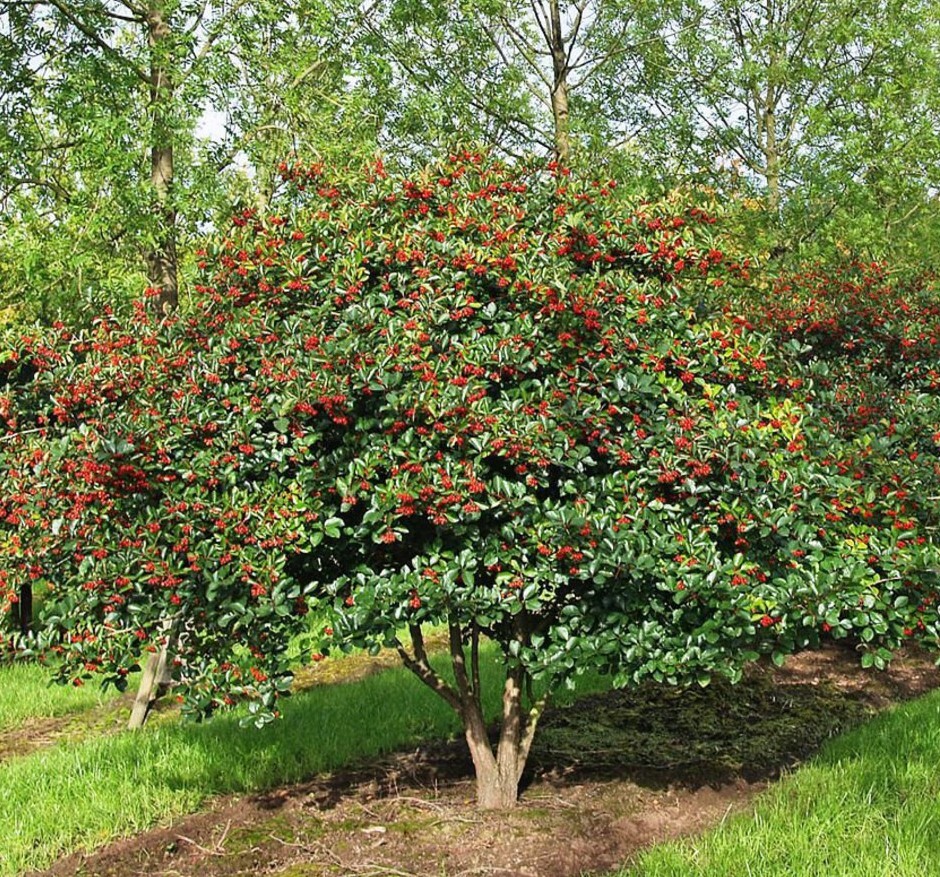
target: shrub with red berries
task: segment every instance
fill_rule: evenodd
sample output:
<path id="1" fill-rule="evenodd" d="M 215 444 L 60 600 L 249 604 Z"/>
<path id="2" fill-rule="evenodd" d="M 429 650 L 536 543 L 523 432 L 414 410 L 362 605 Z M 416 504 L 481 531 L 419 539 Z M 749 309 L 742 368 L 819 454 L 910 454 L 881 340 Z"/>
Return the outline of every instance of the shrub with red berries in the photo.
<path id="1" fill-rule="evenodd" d="M 554 169 L 520 170 L 464 153 L 409 179 L 390 176 L 379 163 L 360 175 L 332 179 L 322 167 L 283 167 L 295 186 L 282 214 L 237 216 L 233 232 L 203 256 L 205 275 L 193 312 L 159 322 L 142 307 L 128 318 L 106 314 L 89 334 L 53 333 L 17 340 L 0 364 L 0 450 L 6 487 L 0 505 L 1 589 L 42 578 L 54 588 L 45 607 L 44 644 L 61 654 L 67 677 L 96 671 L 119 683 L 144 651 L 171 635 L 178 688 L 193 708 L 206 712 L 228 699 L 251 698 L 266 716 L 290 684 L 287 643 L 310 627 L 307 612 L 330 613 L 330 635 L 311 633 L 317 656 L 336 646 L 398 647 L 407 665 L 461 712 L 472 749 L 480 705 L 477 665 L 481 637 L 496 642 L 507 665 L 504 720 L 513 766 L 473 750 L 479 776 L 493 770 L 514 790 L 541 703 L 527 700 L 532 678 L 549 690 L 591 665 L 612 671 L 623 684 L 647 677 L 676 683 L 738 673 L 746 660 L 812 646 L 826 630 L 857 636 L 878 663 L 911 631 L 936 643 L 937 524 L 911 496 L 898 455 L 871 468 L 866 442 L 818 406 L 821 371 L 799 361 L 809 337 L 802 328 L 782 341 L 753 320 L 708 309 L 725 279 L 746 277 L 746 267 L 725 256 L 714 207 L 694 198 L 631 205 L 612 181 L 583 180 Z M 427 660 L 422 631 L 430 624 L 448 629 L 455 680 L 441 679 Z M 917 433 L 935 457 L 938 437 Z"/>

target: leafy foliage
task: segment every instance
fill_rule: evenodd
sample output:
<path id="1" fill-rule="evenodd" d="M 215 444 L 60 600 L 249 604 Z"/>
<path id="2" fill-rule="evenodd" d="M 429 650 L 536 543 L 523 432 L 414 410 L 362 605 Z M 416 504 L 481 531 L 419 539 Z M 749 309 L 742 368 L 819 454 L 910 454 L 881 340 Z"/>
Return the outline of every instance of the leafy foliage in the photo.
<path id="1" fill-rule="evenodd" d="M 855 479 L 856 488 L 835 501 L 827 518 L 845 531 L 846 543 L 855 545 L 878 578 L 908 577 L 911 557 L 937 537 L 937 498 L 940 494 L 940 380 L 936 351 L 940 342 L 940 303 L 934 283 L 928 276 L 905 282 L 894 279 L 883 264 L 854 263 L 829 269 L 818 267 L 777 279 L 770 301 L 755 309 L 755 321 L 774 333 L 779 342 L 798 342 L 806 370 L 812 375 L 815 387 L 813 403 L 817 417 L 839 438 L 832 462 Z M 910 596 L 922 610 L 936 611 L 936 591 L 940 572 L 934 559 L 928 566 L 921 584 Z M 916 616 L 903 631 L 911 637 L 924 629 L 924 620 Z M 879 665 L 884 655 L 876 654 L 865 659 Z M 862 628 L 862 639 L 871 640 L 874 632 Z"/>
<path id="2" fill-rule="evenodd" d="M 0 209 L 5 217 L 0 236 L 0 305 L 25 324 L 37 319 L 45 325 L 60 317 L 73 324 L 83 323 L 109 302 L 132 300 L 147 286 L 160 286 L 152 257 L 161 254 L 190 281 L 191 254 L 209 226 L 226 224 L 233 203 L 245 199 L 249 176 L 252 201 L 263 202 L 271 195 L 277 161 L 293 149 L 343 155 L 372 153 L 373 145 L 362 126 L 362 97 L 342 85 L 343 63 L 339 49 L 351 36 L 337 29 L 325 4 L 301 4 L 286 14 L 283 4 L 262 0 L 234 4 L 155 0 L 131 6 L 109 0 L 0 4 L 0 69 L 6 74 L 0 93 L 0 107 L 9 121 L 9 130 L 0 135 Z M 164 156 L 165 170 L 154 175 L 154 153 Z"/>

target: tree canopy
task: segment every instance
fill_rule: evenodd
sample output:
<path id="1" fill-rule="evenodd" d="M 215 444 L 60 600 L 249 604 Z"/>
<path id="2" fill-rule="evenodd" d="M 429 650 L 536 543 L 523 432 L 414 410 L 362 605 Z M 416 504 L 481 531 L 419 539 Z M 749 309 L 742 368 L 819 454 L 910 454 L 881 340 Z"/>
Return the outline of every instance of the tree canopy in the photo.
<path id="1" fill-rule="evenodd" d="M 938 134 L 937 74 L 939 25 L 935 3 L 845 2 L 623 2 L 619 0 L 540 0 L 524 6 L 502 3 L 316 0 L 291 6 L 262 0 L 234 3 L 8 0 L 0 4 L 0 106 L 8 123 L 0 137 L 0 268 L 0 320 L 78 322 L 106 302 L 137 297 L 145 286 L 162 290 L 167 307 L 195 282 L 194 253 L 206 233 L 222 233 L 232 207 L 269 201 L 279 183 L 274 167 L 292 154 L 329 161 L 382 154 L 389 168 L 414 169 L 462 143 L 476 142 L 522 162 L 555 154 L 572 166 L 600 168 L 651 196 L 692 180 L 715 187 L 737 206 L 738 224 L 759 258 L 795 265 L 805 258 L 844 256 L 890 261 L 915 273 L 930 265 L 937 238 Z"/>

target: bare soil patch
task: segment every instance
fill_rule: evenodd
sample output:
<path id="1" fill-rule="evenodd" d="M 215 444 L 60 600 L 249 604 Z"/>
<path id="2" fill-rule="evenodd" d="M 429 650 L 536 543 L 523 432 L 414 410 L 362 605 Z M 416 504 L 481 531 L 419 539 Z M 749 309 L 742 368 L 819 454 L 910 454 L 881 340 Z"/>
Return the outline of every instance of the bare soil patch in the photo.
<path id="1" fill-rule="evenodd" d="M 610 871 L 652 843 L 704 830 L 731 812 L 747 807 L 755 794 L 780 774 L 816 751 L 824 740 L 881 709 L 940 686 L 940 674 L 930 658 L 913 652 L 900 656 L 886 672 L 861 670 L 853 650 L 835 645 L 791 658 L 782 670 L 758 665 L 739 686 L 716 685 L 682 692 L 653 688 L 591 696 L 548 713 L 519 806 L 509 813 L 476 813 L 471 769 L 462 741 L 434 744 L 261 795 L 220 798 L 202 812 L 89 853 L 69 856 L 44 873 L 45 877 L 227 877 L 276 874 L 285 877 L 484 877 L 568 877 Z"/>

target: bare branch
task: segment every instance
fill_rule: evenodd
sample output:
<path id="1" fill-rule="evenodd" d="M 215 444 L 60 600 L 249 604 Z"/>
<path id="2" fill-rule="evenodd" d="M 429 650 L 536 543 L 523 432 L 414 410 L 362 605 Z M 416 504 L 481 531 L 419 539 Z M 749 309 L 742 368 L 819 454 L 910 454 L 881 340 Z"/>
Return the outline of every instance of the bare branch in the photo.
<path id="1" fill-rule="evenodd" d="M 62 184 L 55 180 L 31 176 L 21 177 L 15 176 L 8 179 L 10 184 L 3 196 L 2 201 L 10 196 L 15 189 L 22 187 L 26 187 L 48 189 L 67 202 L 71 199 L 71 194 Z"/>
<path id="2" fill-rule="evenodd" d="M 208 35 L 194 56 L 188 72 L 184 78 L 188 78 L 208 55 L 217 41 L 227 32 L 229 23 L 242 8 L 252 0 L 236 0 L 216 22 L 214 28 Z"/>
<path id="3" fill-rule="evenodd" d="M 497 37 L 484 22 L 482 27 L 490 42 L 499 55 L 504 65 L 508 68 L 512 68 L 512 63 L 505 53 L 504 49 Z M 549 88 L 550 84 L 540 67 L 534 60 L 524 56 L 524 60 L 529 64 L 536 74 Z M 526 87 L 534 97 L 550 106 L 550 102 L 542 92 L 526 83 Z"/>
<path id="4" fill-rule="evenodd" d="M 566 69 L 570 69 L 573 53 L 577 43 L 583 20 L 583 15 L 587 4 L 586 0 L 582 0 L 582 3 L 575 3 L 576 15 L 575 19 L 568 37 L 568 49 L 565 63 Z"/>
<path id="5" fill-rule="evenodd" d="M 129 0 L 118 0 L 119 3 L 133 15 L 140 19 L 144 19 L 146 16 L 146 9 L 141 5 L 129 2 Z"/>
<path id="6" fill-rule="evenodd" d="M 537 56 L 551 57 L 551 52 L 549 48 L 541 49 L 534 47 L 520 30 L 507 19 L 503 17 L 500 21 L 513 45 L 526 62 L 546 85 L 550 88 L 552 84 L 543 71 L 537 60 Z"/>
<path id="7" fill-rule="evenodd" d="M 548 18 L 541 6 L 536 0 L 529 0 L 530 6 L 533 12 L 534 17 L 538 27 L 541 32 L 546 44 L 551 45 L 551 39 Z"/>
<path id="8" fill-rule="evenodd" d="M 580 87 L 594 76 L 607 62 L 631 52 L 634 52 L 643 47 L 659 41 L 660 36 L 654 36 L 628 44 L 620 45 L 601 54 L 585 58 L 586 50 L 582 54 L 577 61 L 574 61 L 568 65 L 568 70 L 573 71 L 586 67 L 590 68 L 575 82 L 570 83 L 572 90 Z M 699 28 L 699 23 L 697 22 L 682 27 L 675 31 L 661 38 L 667 40 L 679 36 L 685 32 Z"/>
<path id="9" fill-rule="evenodd" d="M 450 85 L 456 84 L 469 104 L 486 116 L 495 119 L 514 135 L 534 143 L 549 151 L 552 147 L 546 136 L 527 120 L 517 115 L 511 115 L 506 113 L 494 114 L 489 106 L 474 93 L 458 76 Z M 446 84 L 443 75 L 438 67 L 433 66 L 421 72 L 402 53 L 397 51 L 393 43 L 368 20 L 360 16 L 360 22 L 372 35 L 381 40 L 389 48 L 398 64 L 417 82 L 433 80 L 438 84 Z M 504 147 L 507 152 L 512 152 Z"/>
<path id="10" fill-rule="evenodd" d="M 208 10 L 210 0 L 204 0 L 201 8 L 194 18 L 193 22 L 186 31 L 186 36 L 191 36 L 201 25 Z"/>

